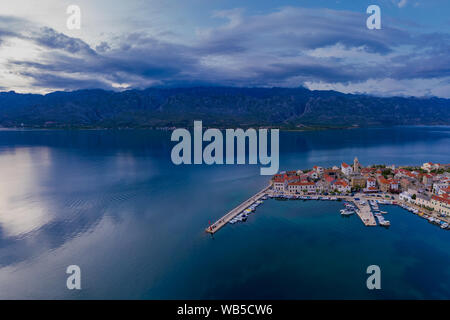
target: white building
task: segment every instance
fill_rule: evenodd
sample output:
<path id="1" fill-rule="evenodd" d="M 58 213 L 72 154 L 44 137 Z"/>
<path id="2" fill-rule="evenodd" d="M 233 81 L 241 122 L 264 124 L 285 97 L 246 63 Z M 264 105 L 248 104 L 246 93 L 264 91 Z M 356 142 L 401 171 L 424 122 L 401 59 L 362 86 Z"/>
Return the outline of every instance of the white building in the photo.
<path id="1" fill-rule="evenodd" d="M 346 181 L 342 179 L 337 179 L 333 184 L 333 189 L 338 191 L 342 193 L 347 193 L 351 191 L 351 187 L 350 186 Z"/>
<path id="2" fill-rule="evenodd" d="M 344 175 L 348 176 L 352 174 L 353 170 L 351 166 L 350 166 L 344 162 L 341 165 L 341 170 Z"/>
<path id="3" fill-rule="evenodd" d="M 364 192 L 370 193 L 377 192 L 379 191 L 376 186 L 376 179 L 372 177 L 369 177 L 366 181 L 366 189 L 365 187 Z"/>
<path id="4" fill-rule="evenodd" d="M 376 188 L 376 179 L 372 177 L 369 177 L 366 182 L 366 187 L 369 188 Z"/>
<path id="5" fill-rule="evenodd" d="M 299 182 L 293 182 L 288 184 L 288 191 L 291 192 L 295 193 L 295 192 L 299 193 L 304 192 L 308 193 L 312 193 L 316 191 L 315 182 L 301 181 Z"/>
<path id="6" fill-rule="evenodd" d="M 408 202 L 412 202 L 411 194 L 405 191 L 399 194 L 399 199 L 402 201 Z"/>
<path id="7" fill-rule="evenodd" d="M 319 173 L 319 175 L 323 173 L 324 172 L 324 168 L 319 166 L 314 166 L 313 169 L 313 171 L 317 172 L 318 175 Z"/>

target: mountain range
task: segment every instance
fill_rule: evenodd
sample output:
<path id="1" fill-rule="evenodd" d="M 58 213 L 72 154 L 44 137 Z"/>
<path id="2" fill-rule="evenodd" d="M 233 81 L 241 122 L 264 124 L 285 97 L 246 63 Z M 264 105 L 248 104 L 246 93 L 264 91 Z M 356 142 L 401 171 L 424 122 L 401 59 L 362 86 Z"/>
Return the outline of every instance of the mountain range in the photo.
<path id="1" fill-rule="evenodd" d="M 194 120 L 202 120 L 204 126 L 221 128 L 230 127 L 279 127 L 283 129 L 301 129 L 409 125 L 450 125 L 450 99 L 431 97 L 422 98 L 410 97 L 380 97 L 358 94 L 346 94 L 334 91 L 313 91 L 302 87 L 296 88 L 248 88 L 226 87 L 192 87 L 190 88 L 151 88 L 143 90 L 131 90 L 119 92 L 96 89 L 65 92 L 59 91 L 44 95 L 36 94 L 20 94 L 13 91 L 0 93 L 0 126 L 6 127 L 65 128 L 134 128 L 192 127 Z"/>

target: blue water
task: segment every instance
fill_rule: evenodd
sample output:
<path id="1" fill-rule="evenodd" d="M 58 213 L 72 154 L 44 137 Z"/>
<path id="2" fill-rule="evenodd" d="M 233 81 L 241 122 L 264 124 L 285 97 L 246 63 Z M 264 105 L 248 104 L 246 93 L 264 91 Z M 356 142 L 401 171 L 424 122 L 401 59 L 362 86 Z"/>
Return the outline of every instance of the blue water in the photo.
<path id="1" fill-rule="evenodd" d="M 0 131 L 0 298 L 76 299 L 86 298 L 165 299 L 210 299 L 214 298 L 365 299 L 450 299 L 450 234 L 399 207 L 385 206 L 392 225 L 389 229 L 364 227 L 357 216 L 342 218 L 339 213 L 342 203 L 321 201 L 266 201 L 246 223 L 226 226 L 212 238 L 203 231 L 208 224 L 266 185 L 268 178 L 259 175 L 259 166 L 174 166 L 170 160 L 170 132 L 138 130 L 106 131 Z M 283 132 L 280 137 L 280 169 L 308 168 L 314 165 L 329 166 L 345 161 L 351 162 L 356 155 L 363 165 L 377 163 L 415 165 L 428 161 L 450 163 L 450 127 L 398 127 L 394 128 L 341 130 L 310 132 Z M 66 289 L 66 267 L 73 264 L 81 266 L 82 291 Z M 369 291 L 366 286 L 366 268 L 373 263 L 381 267 L 381 290 Z"/>

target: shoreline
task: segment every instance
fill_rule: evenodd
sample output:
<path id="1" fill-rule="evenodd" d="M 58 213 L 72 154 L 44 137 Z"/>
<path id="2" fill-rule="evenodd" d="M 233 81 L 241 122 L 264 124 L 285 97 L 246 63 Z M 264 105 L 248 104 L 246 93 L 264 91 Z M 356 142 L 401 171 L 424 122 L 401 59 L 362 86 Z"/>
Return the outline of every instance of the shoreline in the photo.
<path id="1" fill-rule="evenodd" d="M 217 220 L 217 221 L 205 228 L 205 232 L 213 235 L 232 221 L 233 219 L 242 214 L 256 203 L 263 202 L 261 199 L 265 200 L 269 199 L 294 200 L 301 200 L 305 201 L 309 200 L 320 201 L 344 201 L 353 203 L 358 209 L 355 212 L 366 227 L 383 226 L 387 226 L 382 224 L 374 218 L 377 214 L 373 207 L 373 203 L 384 205 L 395 205 L 411 212 L 415 209 L 420 211 L 413 213 L 431 223 L 439 225 L 438 220 L 443 221 L 450 224 L 450 217 L 439 217 L 428 211 L 406 202 L 399 199 L 397 195 L 393 200 L 391 195 L 382 194 L 374 195 L 366 195 L 362 194 L 350 195 L 343 195 L 325 196 L 321 194 L 312 194 L 300 195 L 287 192 L 279 193 L 272 191 L 270 185 L 244 201 L 235 208 Z M 251 212 L 249 211 L 245 216 L 245 220 Z M 450 230 L 450 227 L 440 229 L 446 230 Z M 383 215 L 389 213 L 384 211 Z M 389 220 L 387 222 L 389 227 L 390 225 Z M 256 208 L 250 211 L 254 212 Z M 429 218 L 433 218 L 431 221 Z"/>
<path id="2" fill-rule="evenodd" d="M 340 126 L 332 127 L 324 126 L 312 127 L 304 126 L 307 128 L 293 128 L 270 126 L 234 126 L 225 127 L 203 126 L 204 129 L 214 129 L 225 130 L 231 128 L 231 127 L 235 129 L 240 128 L 244 130 L 251 128 L 258 129 L 278 129 L 282 132 L 308 132 L 321 131 L 344 130 L 369 129 L 378 129 L 401 128 L 450 128 L 450 124 L 438 124 L 434 125 L 402 125 L 380 126 L 376 125 L 372 126 Z M 83 127 L 79 126 L 69 127 L 52 127 L 42 126 L 34 127 L 30 126 L 18 127 L 5 127 L 0 126 L 0 131 L 130 131 L 137 130 L 170 131 L 180 128 L 185 128 L 189 130 L 193 130 L 193 127 L 149 127 Z"/>
<path id="3" fill-rule="evenodd" d="M 443 164 L 427 162 L 420 166 L 414 166 L 408 167 L 392 165 L 388 166 L 379 164 L 365 167 L 360 164 L 355 156 L 352 167 L 343 161 L 339 167 L 325 168 L 316 165 L 311 169 L 283 171 L 272 176 L 268 186 L 246 200 L 204 230 L 212 235 L 228 223 L 245 222 L 250 214 L 267 199 L 272 198 L 280 200 L 314 200 L 347 201 L 341 215 L 348 215 L 357 214 L 365 226 L 390 226 L 390 222 L 385 220 L 379 208 L 377 204 L 391 204 L 398 205 L 422 217 L 426 218 L 429 222 L 438 224 L 442 229 L 450 229 L 450 164 Z"/>

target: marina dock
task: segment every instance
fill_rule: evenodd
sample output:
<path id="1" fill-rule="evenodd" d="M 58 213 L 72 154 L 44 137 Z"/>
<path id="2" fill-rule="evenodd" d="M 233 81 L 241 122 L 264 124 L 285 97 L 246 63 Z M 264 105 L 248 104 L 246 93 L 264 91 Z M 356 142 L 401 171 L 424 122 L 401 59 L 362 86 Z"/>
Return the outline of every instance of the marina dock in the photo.
<path id="1" fill-rule="evenodd" d="M 368 199 L 363 199 L 367 202 L 366 203 L 365 205 L 361 205 L 358 200 L 353 201 L 353 203 L 357 206 L 358 210 L 356 212 L 366 227 L 367 226 L 377 226 L 377 224 L 374 216 L 371 211 L 369 204 L 367 203 Z"/>
<path id="2" fill-rule="evenodd" d="M 224 226 L 232 219 L 244 210 L 260 199 L 266 195 L 268 190 L 272 186 L 269 185 L 263 189 L 256 194 L 251 197 L 243 202 L 235 208 L 230 211 L 214 223 L 209 226 L 204 230 L 207 232 L 213 234 L 219 230 Z"/>
<path id="3" fill-rule="evenodd" d="M 230 211 L 214 223 L 208 226 L 205 230 L 208 233 L 213 234 L 223 227 L 234 218 L 265 196 L 274 197 L 297 197 L 299 196 L 287 192 L 279 193 L 271 189 L 272 185 L 269 185 L 253 196 L 246 200 Z M 314 200 L 341 200 L 351 202 L 357 207 L 356 213 L 359 217 L 365 226 L 377 226 L 377 222 L 369 204 L 369 200 L 380 200 L 374 197 L 359 195 L 359 197 L 346 195 L 336 195 L 332 197 L 316 196 L 310 195 L 303 198 Z M 361 199 L 365 203 L 361 205 Z"/>

